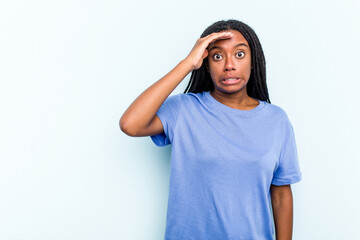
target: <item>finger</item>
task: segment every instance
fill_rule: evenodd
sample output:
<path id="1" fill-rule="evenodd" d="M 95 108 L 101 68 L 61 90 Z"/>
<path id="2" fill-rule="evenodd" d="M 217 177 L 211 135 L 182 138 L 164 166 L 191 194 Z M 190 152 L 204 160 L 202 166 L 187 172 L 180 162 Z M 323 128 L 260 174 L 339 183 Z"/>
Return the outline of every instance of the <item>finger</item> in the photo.
<path id="1" fill-rule="evenodd" d="M 233 33 L 228 31 L 226 32 L 219 32 L 213 33 L 205 37 L 205 39 L 209 40 L 212 39 L 210 40 L 219 39 L 224 39 L 231 38 L 233 35 Z"/>
<path id="2" fill-rule="evenodd" d="M 231 38 L 233 35 L 233 33 L 229 32 L 219 32 L 221 33 L 212 34 L 208 35 L 208 38 L 204 40 L 204 44 L 208 45 L 218 40 L 227 39 Z"/>
<path id="3" fill-rule="evenodd" d="M 212 42 L 223 39 L 228 39 L 232 37 L 233 35 L 234 34 L 230 32 L 226 32 L 223 34 L 217 35 L 209 39 L 211 39 L 211 43 Z"/>
<path id="4" fill-rule="evenodd" d="M 210 37 L 222 35 L 227 34 L 232 34 L 232 32 L 228 31 L 221 31 L 219 32 L 214 32 L 204 37 L 205 38 L 210 38 Z"/>

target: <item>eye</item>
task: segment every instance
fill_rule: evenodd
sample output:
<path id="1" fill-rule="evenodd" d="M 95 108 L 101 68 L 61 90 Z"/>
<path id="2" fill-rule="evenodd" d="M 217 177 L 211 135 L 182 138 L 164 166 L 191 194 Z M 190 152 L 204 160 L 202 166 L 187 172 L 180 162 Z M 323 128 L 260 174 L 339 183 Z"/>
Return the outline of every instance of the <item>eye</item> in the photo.
<path id="1" fill-rule="evenodd" d="M 236 53 L 236 56 L 240 58 L 244 57 L 245 53 L 243 51 L 239 51 L 241 52 Z"/>
<path id="2" fill-rule="evenodd" d="M 219 54 L 214 54 L 213 57 L 214 60 L 221 60 L 222 58 L 223 57 Z"/>

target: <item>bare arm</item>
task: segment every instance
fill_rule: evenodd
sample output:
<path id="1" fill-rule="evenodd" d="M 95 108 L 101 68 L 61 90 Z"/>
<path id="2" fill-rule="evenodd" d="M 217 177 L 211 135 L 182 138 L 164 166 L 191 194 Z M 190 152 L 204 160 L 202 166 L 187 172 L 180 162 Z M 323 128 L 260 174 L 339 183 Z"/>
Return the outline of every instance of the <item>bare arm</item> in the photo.
<path id="1" fill-rule="evenodd" d="M 129 136 L 149 136 L 158 134 L 163 132 L 163 127 L 160 120 L 156 115 L 157 112 L 161 105 L 176 87 L 192 70 L 200 68 L 204 58 L 206 58 L 208 54 L 207 48 L 210 43 L 219 39 L 231 38 L 232 34 L 228 32 L 220 32 L 211 34 L 203 38 L 198 39 L 195 45 L 187 57 L 183 60 L 167 74 L 148 88 L 139 96 L 135 100 L 124 113 L 119 121 L 120 129 Z"/>
<path id="2" fill-rule="evenodd" d="M 276 240 L 292 240 L 293 218 L 293 201 L 291 187 L 290 185 L 279 186 L 271 185 L 270 192 L 271 190 L 271 196 L 273 212 L 275 226 L 276 236 Z"/>

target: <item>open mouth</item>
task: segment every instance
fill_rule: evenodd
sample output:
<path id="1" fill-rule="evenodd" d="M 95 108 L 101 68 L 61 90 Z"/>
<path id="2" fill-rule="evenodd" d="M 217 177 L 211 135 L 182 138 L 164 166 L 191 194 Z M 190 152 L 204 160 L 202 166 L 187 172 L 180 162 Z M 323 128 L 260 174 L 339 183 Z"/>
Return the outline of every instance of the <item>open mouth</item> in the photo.
<path id="1" fill-rule="evenodd" d="M 240 78 L 226 78 L 228 79 L 223 79 L 222 82 L 223 84 L 227 84 L 227 85 L 231 84 L 235 84 L 239 82 L 240 82 Z"/>

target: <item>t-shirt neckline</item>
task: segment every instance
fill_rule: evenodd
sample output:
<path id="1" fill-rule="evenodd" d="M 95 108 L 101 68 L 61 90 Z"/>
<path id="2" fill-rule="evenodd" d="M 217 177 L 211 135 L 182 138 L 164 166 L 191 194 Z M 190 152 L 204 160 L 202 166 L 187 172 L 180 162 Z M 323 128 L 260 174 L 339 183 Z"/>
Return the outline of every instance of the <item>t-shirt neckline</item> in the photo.
<path id="1" fill-rule="evenodd" d="M 259 105 L 258 105 L 254 108 L 250 110 L 241 110 L 232 108 L 220 102 L 213 97 L 210 93 L 210 91 L 206 91 L 208 92 L 204 92 L 205 97 L 217 107 L 225 111 L 231 112 L 235 114 L 242 115 L 251 115 L 257 112 L 265 106 L 265 101 L 262 101 L 256 98 L 255 99 L 259 101 Z"/>

